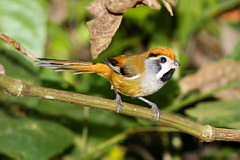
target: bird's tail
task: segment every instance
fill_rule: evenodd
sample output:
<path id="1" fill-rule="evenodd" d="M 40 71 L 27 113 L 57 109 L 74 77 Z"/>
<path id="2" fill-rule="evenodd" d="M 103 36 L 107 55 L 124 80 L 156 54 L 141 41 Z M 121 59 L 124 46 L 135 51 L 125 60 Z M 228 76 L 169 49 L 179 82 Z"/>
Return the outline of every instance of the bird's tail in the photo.
<path id="1" fill-rule="evenodd" d="M 52 70 L 56 72 L 61 71 L 65 71 L 70 70 L 75 71 L 71 73 L 74 74 L 91 73 L 106 74 L 108 73 L 110 69 L 107 65 L 100 63 L 85 62 L 81 61 L 76 61 L 60 60 L 52 59 L 38 58 L 38 60 L 34 62 L 38 63 L 38 67 L 39 66 L 46 68 L 53 68 Z"/>

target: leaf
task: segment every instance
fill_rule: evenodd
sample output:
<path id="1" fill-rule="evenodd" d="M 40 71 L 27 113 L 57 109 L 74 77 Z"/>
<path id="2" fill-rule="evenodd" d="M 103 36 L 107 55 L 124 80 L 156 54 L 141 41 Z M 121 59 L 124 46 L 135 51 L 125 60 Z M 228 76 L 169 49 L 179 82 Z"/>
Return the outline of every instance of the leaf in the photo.
<path id="1" fill-rule="evenodd" d="M 60 116 L 65 118 L 65 124 L 68 118 L 69 122 L 77 122 L 78 124 L 83 124 L 87 121 L 89 125 L 88 129 L 92 131 L 88 136 L 89 136 L 91 140 L 89 140 L 95 144 L 95 145 L 100 143 L 104 141 L 110 137 L 115 135 L 124 130 L 128 128 L 132 128 L 140 125 L 133 118 L 126 116 L 124 116 L 120 115 L 113 112 L 109 112 L 100 110 L 92 109 L 89 110 L 89 114 L 87 118 L 89 120 L 86 120 L 86 116 L 84 114 L 84 108 L 80 106 L 58 102 L 45 100 L 41 100 L 39 105 L 35 109 L 40 112 L 48 115 L 60 117 Z M 79 130 L 83 127 L 80 125 L 78 128 Z M 73 125 L 71 123 L 69 125 Z M 111 119 L 111 121 L 108 120 Z"/>
<path id="2" fill-rule="evenodd" d="M 135 119 L 131 117 L 118 114 L 117 113 L 94 109 L 86 108 L 72 104 L 67 104 L 65 103 L 46 100 L 41 100 L 38 106 L 34 109 L 43 114 L 48 115 L 52 117 L 63 118 L 64 122 L 68 126 L 72 126 L 76 130 L 76 125 L 78 130 L 82 130 L 85 124 L 89 130 L 88 139 L 89 137 L 88 145 L 94 146 L 104 142 L 111 137 L 129 128 L 139 127 L 139 123 Z M 126 98 L 130 101 L 134 101 L 132 99 Z M 90 110 L 87 114 L 86 111 L 88 109 Z"/>
<path id="3" fill-rule="evenodd" d="M 196 106 L 196 107 L 189 109 L 186 110 L 186 113 L 191 116 L 195 118 L 199 121 L 205 124 L 208 124 L 221 127 L 236 128 L 240 129 L 240 116 L 239 118 L 240 113 L 240 109 L 239 104 L 240 106 L 240 100 L 233 100 L 229 101 L 225 101 L 209 102 L 201 103 Z"/>
<path id="4" fill-rule="evenodd" d="M 88 22 L 87 23 L 90 33 L 90 39 L 92 56 L 93 58 L 97 58 L 99 54 L 107 48 L 111 42 L 112 38 L 115 34 L 120 25 L 123 16 L 123 12 L 124 12 L 130 8 L 132 8 L 141 5 L 147 5 L 151 8 L 156 9 L 160 9 L 160 4 L 155 0 L 135 0 L 131 1 L 125 0 L 95 0 L 94 2 L 89 5 L 86 9 L 89 10 L 94 17 L 94 19 Z"/>
<path id="5" fill-rule="evenodd" d="M 97 58 L 100 53 L 108 47 L 120 24 L 122 19 L 122 14 L 116 15 L 109 12 L 108 12 L 105 6 L 104 1 L 100 0 L 96 0 L 87 7 L 88 10 L 92 13 L 95 18 L 87 23 L 90 33 L 90 39 L 92 56 L 93 58 Z"/>
<path id="6" fill-rule="evenodd" d="M 1 0 L 0 3 L 0 32 L 1 32 L 13 38 L 19 42 L 28 50 L 38 57 L 43 57 L 44 49 L 46 38 L 47 4 L 45 0 L 36 0 L 32 1 L 20 0 Z"/>
<path id="7" fill-rule="evenodd" d="M 4 33 L 18 41 L 25 48 L 37 56 L 42 57 L 44 52 L 45 45 L 46 33 L 47 10 L 46 1 L 42 0 L 29 1 L 21 0 L 0 0 L 0 31 Z M 31 61 L 16 51 L 10 50 L 5 50 L 1 45 L 0 63 L 4 66 L 7 75 L 16 78 L 23 80 L 31 84 L 39 85 L 40 81 L 38 75 L 38 67 Z M 30 107 L 34 107 L 37 103 L 39 99 L 34 99 L 27 97 L 21 98 L 11 97 L 5 94 L 1 90 L 0 99 L 4 102 L 18 104 Z"/>
<path id="8" fill-rule="evenodd" d="M 161 6 L 157 0 L 141 0 L 143 1 L 141 2 L 141 1 L 137 0 L 140 1 L 137 3 L 140 3 L 140 6 L 142 2 L 143 3 L 145 5 L 146 5 L 153 9 L 160 10 Z"/>
<path id="9" fill-rule="evenodd" d="M 180 81 L 180 87 L 183 94 L 185 94 L 189 92 L 194 90 L 198 90 L 201 92 L 207 92 L 224 85 L 226 85 L 232 82 L 240 80 L 240 62 L 238 61 L 233 60 L 229 59 L 221 59 L 220 61 L 214 62 L 209 63 L 201 67 L 197 73 L 187 76 Z M 240 97 L 240 87 L 236 87 L 236 88 L 227 89 L 214 94 L 214 97 L 226 100 L 235 99 L 239 99 Z"/>
<path id="10" fill-rule="evenodd" d="M 163 3 L 167 9 L 171 16 L 173 16 L 173 13 L 172 8 L 170 4 L 167 0 L 162 0 Z"/>
<path id="11" fill-rule="evenodd" d="M 12 158 L 17 159 L 25 159 L 44 160 L 48 159 L 62 152 L 73 143 L 74 134 L 62 126 L 52 122 L 46 121 L 41 121 L 26 119 L 13 119 L 8 121 L 0 120 L 0 152 Z"/>
<path id="12" fill-rule="evenodd" d="M 105 5 L 108 11 L 112 13 L 119 14 L 121 14 L 128 10 L 128 9 L 138 7 L 136 6 L 148 5 L 150 8 L 159 10 L 160 9 L 160 5 L 158 1 L 156 0 L 130 0 L 132 1 L 126 0 L 107 0 L 105 3 Z"/>
<path id="13" fill-rule="evenodd" d="M 94 19 L 88 22 L 87 23 L 90 33 L 90 39 L 92 56 L 93 58 L 97 58 L 99 54 L 103 51 L 108 47 L 112 40 L 112 38 L 115 34 L 120 25 L 121 21 L 122 21 L 123 13 L 129 9 L 132 8 L 140 6 L 145 5 L 149 6 L 150 8 L 159 10 L 161 7 L 158 1 L 156 0 L 130 0 L 132 1 L 126 0 L 95 0 L 94 2 L 89 5 L 86 9 L 89 10 L 94 17 Z M 163 2 L 170 14 L 173 15 L 172 9 L 170 5 L 170 3 L 172 4 L 176 4 L 177 0 L 163 0 Z"/>

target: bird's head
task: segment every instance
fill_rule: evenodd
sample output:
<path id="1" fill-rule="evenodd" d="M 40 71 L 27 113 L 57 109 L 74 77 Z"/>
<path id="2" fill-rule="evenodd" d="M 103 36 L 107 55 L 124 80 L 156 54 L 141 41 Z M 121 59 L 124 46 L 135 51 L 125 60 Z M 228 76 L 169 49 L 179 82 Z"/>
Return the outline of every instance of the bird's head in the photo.
<path id="1" fill-rule="evenodd" d="M 178 61 L 176 59 L 176 55 L 174 51 L 170 48 L 166 47 L 157 47 L 150 49 L 147 53 L 147 58 L 146 56 L 145 64 L 147 72 L 155 73 L 158 79 L 160 79 L 164 82 L 166 82 L 170 80 L 176 68 L 178 68 L 180 65 Z"/>

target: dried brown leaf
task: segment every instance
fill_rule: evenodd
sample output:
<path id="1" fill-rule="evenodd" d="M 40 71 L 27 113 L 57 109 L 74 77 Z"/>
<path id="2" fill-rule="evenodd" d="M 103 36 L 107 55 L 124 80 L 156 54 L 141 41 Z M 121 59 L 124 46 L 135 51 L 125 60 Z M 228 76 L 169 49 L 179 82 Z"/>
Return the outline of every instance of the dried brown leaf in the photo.
<path id="1" fill-rule="evenodd" d="M 162 0 L 162 1 L 164 5 L 167 9 L 171 16 L 173 16 L 173 13 L 172 8 L 168 1 L 166 0 Z"/>
<path id="2" fill-rule="evenodd" d="M 142 3 L 149 6 L 150 8 L 159 10 L 161 7 L 158 1 L 156 0 L 143 0 Z"/>
<path id="3" fill-rule="evenodd" d="M 160 9 L 160 5 L 157 0 L 130 0 L 132 1 L 126 0 L 95 0 L 94 2 L 89 5 L 86 9 L 94 16 L 94 19 L 88 22 L 87 23 L 90 33 L 90 39 L 92 56 L 93 58 L 97 58 L 99 54 L 103 51 L 108 47 L 120 24 L 122 19 L 122 13 L 131 8 L 143 5 L 147 5 L 151 8 L 156 9 Z"/>
<path id="4" fill-rule="evenodd" d="M 119 14 L 121 14 L 127 10 L 136 6 L 139 1 L 140 0 L 129 0 L 131 1 L 127 0 L 106 0 L 106 1 L 105 5 L 108 11 L 112 13 Z"/>
<path id="5" fill-rule="evenodd" d="M 112 13 L 119 14 L 121 14 L 131 8 L 132 8 L 145 5 L 149 6 L 150 8 L 159 10 L 161 6 L 160 5 L 158 1 L 156 0 L 129 0 L 131 1 L 127 0 L 106 0 L 105 5 L 108 11 Z"/>
<path id="6" fill-rule="evenodd" d="M 99 54 L 107 48 L 111 42 L 112 38 L 115 34 L 117 30 L 118 29 L 122 19 L 122 14 L 128 9 L 140 6 L 145 5 L 149 6 L 150 8 L 160 10 L 161 6 L 157 0 L 102 0 L 96 0 L 86 8 L 94 17 L 95 18 L 87 23 L 90 33 L 90 39 L 92 56 L 93 58 L 97 58 Z M 176 5 L 177 0 L 163 0 L 163 2 L 170 14 L 173 15 L 172 9 L 170 5 L 170 3 L 174 5 L 175 3 Z"/>
<path id="7" fill-rule="evenodd" d="M 107 48 L 116 32 L 120 24 L 122 19 L 122 15 L 116 15 L 111 13 L 106 9 L 105 4 L 103 0 L 96 0 L 87 7 L 87 10 L 92 13 L 95 18 L 87 23 L 90 33 L 90 39 L 92 56 L 93 58 L 97 58 L 100 53 Z"/>
<path id="8" fill-rule="evenodd" d="M 176 5 L 178 1 L 179 0 L 164 0 L 166 1 L 171 4 L 171 5 L 176 6 Z"/>
<path id="9" fill-rule="evenodd" d="M 186 94 L 187 93 L 193 90 L 198 90 L 201 92 L 206 92 L 235 81 L 240 80 L 240 62 L 238 61 L 233 60 L 229 59 L 223 59 L 217 62 L 212 62 L 205 65 L 201 67 L 197 73 L 195 74 L 190 75 L 184 78 L 180 81 L 180 86 L 182 93 Z M 229 99 L 235 99 L 240 98 L 240 87 L 235 87 L 237 88 L 227 89 L 219 92 L 214 95 L 217 98 L 226 100 Z"/>

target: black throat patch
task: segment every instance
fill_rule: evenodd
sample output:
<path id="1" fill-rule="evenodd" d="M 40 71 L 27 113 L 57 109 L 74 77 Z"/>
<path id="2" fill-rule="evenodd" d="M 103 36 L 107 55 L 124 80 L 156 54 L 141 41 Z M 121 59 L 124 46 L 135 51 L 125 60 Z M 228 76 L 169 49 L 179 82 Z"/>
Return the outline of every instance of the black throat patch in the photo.
<path id="1" fill-rule="evenodd" d="M 164 82 L 168 82 L 171 78 L 173 74 L 175 71 L 175 69 L 170 69 L 169 71 L 162 76 L 161 80 Z"/>

